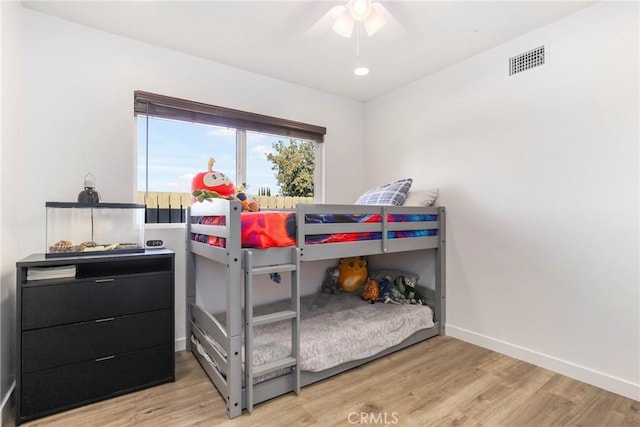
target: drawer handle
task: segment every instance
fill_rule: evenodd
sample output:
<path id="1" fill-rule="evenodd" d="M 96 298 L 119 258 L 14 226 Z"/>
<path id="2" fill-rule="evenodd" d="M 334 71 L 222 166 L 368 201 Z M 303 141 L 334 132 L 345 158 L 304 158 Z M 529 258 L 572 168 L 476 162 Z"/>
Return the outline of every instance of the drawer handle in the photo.
<path id="1" fill-rule="evenodd" d="M 95 282 L 98 283 L 112 282 L 116 279 L 112 278 L 108 278 L 106 279 L 96 279 Z"/>
<path id="2" fill-rule="evenodd" d="M 98 323 L 112 321 L 116 319 L 114 317 L 111 317 L 107 318 L 99 319 L 95 320 L 95 323 Z"/>
<path id="3" fill-rule="evenodd" d="M 99 362 L 108 360 L 116 358 L 115 357 L 115 355 L 111 355 L 111 356 L 102 357 L 102 358 L 95 359 L 95 362 Z"/>

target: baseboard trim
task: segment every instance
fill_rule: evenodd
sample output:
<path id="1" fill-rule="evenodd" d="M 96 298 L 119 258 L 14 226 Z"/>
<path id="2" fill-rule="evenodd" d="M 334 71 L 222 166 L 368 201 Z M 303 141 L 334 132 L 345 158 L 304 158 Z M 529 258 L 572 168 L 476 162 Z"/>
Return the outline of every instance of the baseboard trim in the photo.
<path id="1" fill-rule="evenodd" d="M 175 352 L 182 351 L 186 349 L 186 340 L 184 337 L 182 338 L 175 339 L 174 346 L 174 350 Z"/>
<path id="2" fill-rule="evenodd" d="M 8 393 L 4 398 L 2 402 L 1 411 L 0 426 L 12 424 L 13 426 L 13 422 L 9 423 L 10 420 L 13 420 L 13 413 L 12 413 L 14 398 L 15 380 L 10 387 Z"/>
<path id="3" fill-rule="evenodd" d="M 640 385 L 613 376 L 535 351 L 455 326 L 447 323 L 446 327 L 447 335 L 518 359 L 567 376 L 640 402 Z"/>

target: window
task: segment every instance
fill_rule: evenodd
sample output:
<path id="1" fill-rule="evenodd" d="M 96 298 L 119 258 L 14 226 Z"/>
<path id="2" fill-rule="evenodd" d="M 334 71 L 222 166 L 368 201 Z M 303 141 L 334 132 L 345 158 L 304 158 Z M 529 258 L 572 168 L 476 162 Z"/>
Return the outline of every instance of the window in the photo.
<path id="1" fill-rule="evenodd" d="M 247 183 L 258 183 L 260 193 L 270 195 L 308 197 L 314 197 L 315 181 L 316 145 L 313 141 L 294 139 L 288 139 L 268 134 L 246 131 L 246 159 Z"/>
<path id="2" fill-rule="evenodd" d="M 304 195 L 321 199 L 322 143 L 326 129 L 322 127 L 159 95 L 136 91 L 134 109 L 137 120 L 138 145 L 137 150 L 138 188 L 138 200 L 155 210 L 148 217 L 148 222 L 179 222 L 183 214 L 170 211 L 174 208 L 180 210 L 190 204 L 190 187 L 192 177 L 199 171 L 206 170 L 208 159 L 213 156 L 216 161 L 214 168 L 224 173 L 238 186 L 242 185 L 253 195 L 291 196 Z M 297 158 L 283 161 L 293 151 Z"/>

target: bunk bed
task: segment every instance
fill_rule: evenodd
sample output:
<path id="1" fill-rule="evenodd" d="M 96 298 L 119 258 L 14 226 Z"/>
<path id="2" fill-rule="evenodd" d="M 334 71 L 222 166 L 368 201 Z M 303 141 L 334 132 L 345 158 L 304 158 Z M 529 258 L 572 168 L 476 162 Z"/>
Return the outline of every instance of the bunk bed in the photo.
<path id="1" fill-rule="evenodd" d="M 279 247 L 263 248 L 248 241 L 243 229 L 247 213 L 243 213 L 240 202 L 209 198 L 190 207 L 187 216 L 188 251 L 187 266 L 187 349 L 193 353 L 226 402 L 229 418 L 239 416 L 245 408 L 250 412 L 255 404 L 292 391 L 298 394 L 301 387 L 332 376 L 437 335 L 443 335 L 445 322 L 445 209 L 441 207 L 416 207 L 314 204 L 298 204 L 295 209 L 288 212 L 286 220 L 290 241 Z M 427 297 L 428 305 L 410 308 L 427 312 L 410 312 L 405 319 L 428 319 L 415 327 L 408 336 L 398 338 L 390 345 L 328 367 L 321 364 L 309 369 L 301 359 L 301 347 L 306 346 L 300 332 L 303 325 L 316 325 L 323 312 L 317 305 L 318 299 L 330 300 L 326 296 L 300 295 L 300 263 L 349 257 L 414 252 L 420 254 L 433 252 L 434 268 L 433 287 L 419 289 Z M 290 273 L 290 299 L 267 307 L 254 307 L 254 276 Z M 223 313 L 210 313 L 197 298 L 199 288 L 212 286 L 209 278 L 199 272 L 198 264 L 214 262 L 226 269 Z M 273 340 L 272 336 L 261 337 L 261 332 L 274 324 L 287 324 L 290 341 L 284 353 L 256 363 L 256 349 Z M 346 305 L 343 310 L 357 316 L 360 310 L 384 310 L 397 309 L 384 304 L 368 304 L 351 294 L 348 304 L 357 302 L 361 306 Z M 330 315 L 334 317 L 336 308 L 332 307 Z M 369 317 L 379 317 L 377 312 Z"/>

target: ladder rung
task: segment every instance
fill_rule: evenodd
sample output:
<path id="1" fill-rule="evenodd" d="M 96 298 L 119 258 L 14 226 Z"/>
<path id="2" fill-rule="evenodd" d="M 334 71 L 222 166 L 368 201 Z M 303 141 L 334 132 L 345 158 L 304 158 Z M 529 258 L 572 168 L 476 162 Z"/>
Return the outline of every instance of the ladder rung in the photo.
<path id="1" fill-rule="evenodd" d="M 288 310 L 286 311 L 277 312 L 266 314 L 267 315 L 255 316 L 253 319 L 253 325 L 255 326 L 273 323 L 289 319 L 295 318 L 297 315 L 296 311 Z"/>
<path id="2" fill-rule="evenodd" d="M 281 265 L 276 265 L 260 267 L 254 267 L 252 271 L 254 275 L 259 274 L 267 274 L 279 272 L 287 272 L 296 270 L 296 264 L 279 264 Z"/>
<path id="3" fill-rule="evenodd" d="M 292 357 L 286 357 L 286 358 L 274 361 L 261 365 L 253 367 L 253 378 L 263 375 L 282 369 L 290 367 L 296 365 L 296 359 Z"/>

